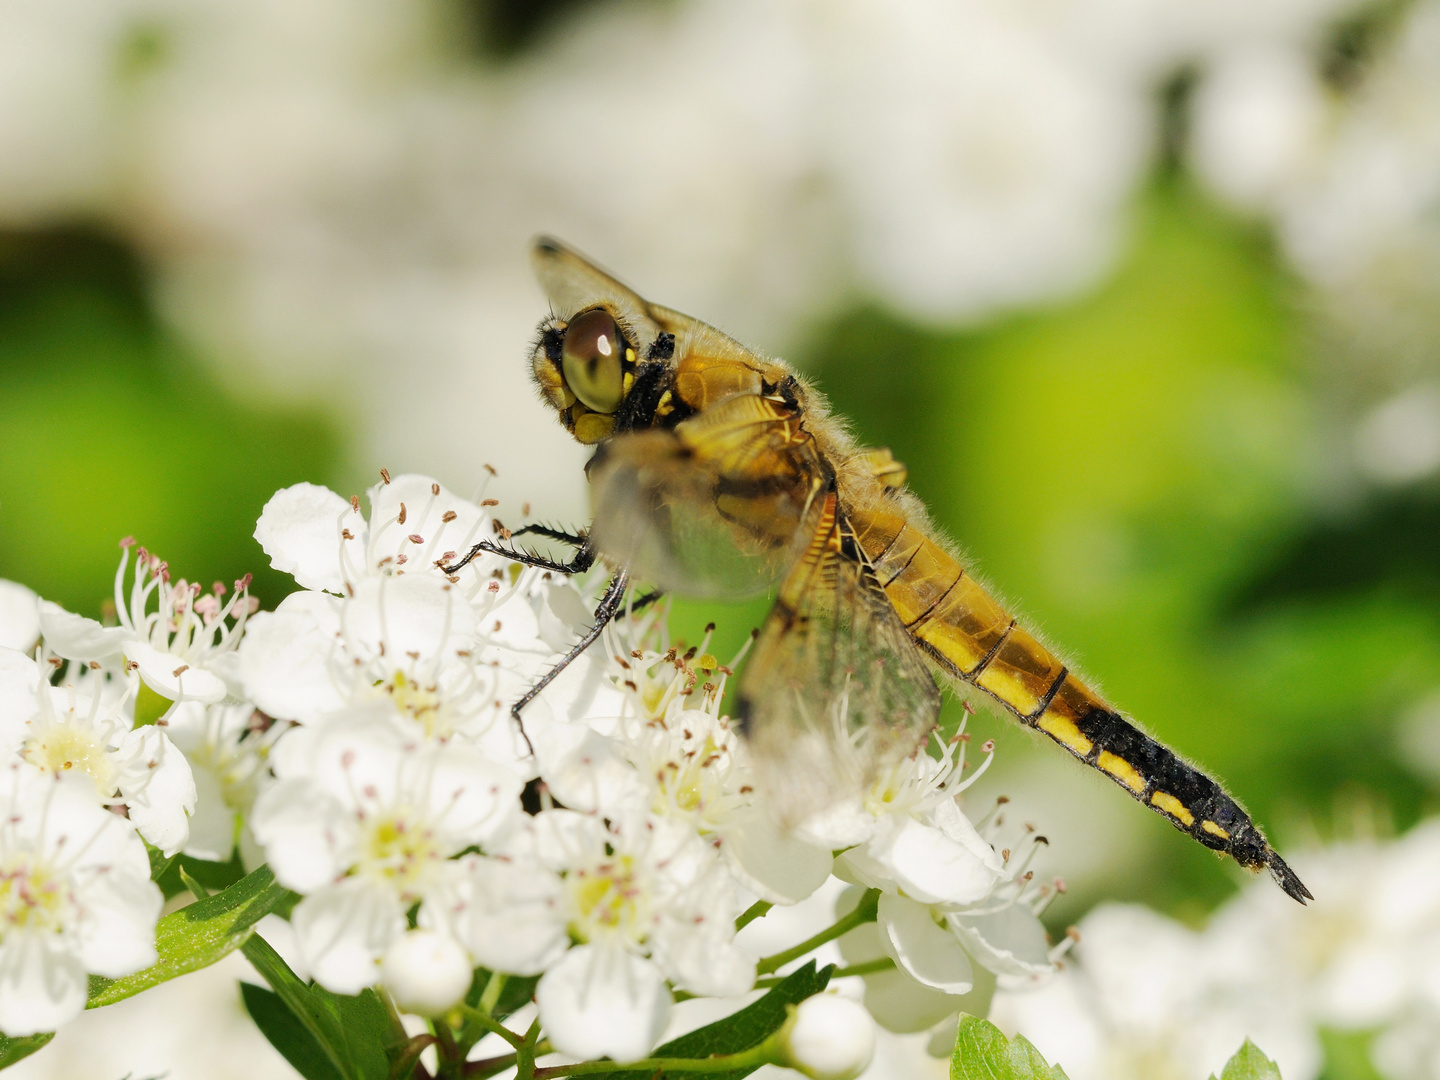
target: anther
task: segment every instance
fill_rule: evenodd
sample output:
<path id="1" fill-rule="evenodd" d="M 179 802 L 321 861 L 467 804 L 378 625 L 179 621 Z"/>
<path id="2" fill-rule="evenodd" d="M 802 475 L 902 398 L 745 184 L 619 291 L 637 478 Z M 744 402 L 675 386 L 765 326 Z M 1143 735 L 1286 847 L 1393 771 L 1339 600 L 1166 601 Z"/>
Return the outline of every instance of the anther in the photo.
<path id="1" fill-rule="evenodd" d="M 487 498 L 480 503 L 481 507 L 490 507 L 497 506 L 499 502 L 499 499 Z"/>
<path id="2" fill-rule="evenodd" d="M 380 474 L 385 485 L 389 485 L 391 482 L 391 477 L 387 469 L 382 467 L 380 470 Z"/>
<path id="3" fill-rule="evenodd" d="M 438 496 L 440 493 L 440 485 L 436 482 L 432 482 L 431 489 L 433 496 Z"/>
<path id="4" fill-rule="evenodd" d="M 417 534 L 412 533 L 406 538 L 412 543 L 417 545 L 423 545 L 425 542 L 423 537 Z"/>
<path id="5" fill-rule="evenodd" d="M 441 519 L 443 523 L 448 523 L 454 521 L 458 516 L 456 512 L 452 510 L 448 510 L 443 514 Z"/>

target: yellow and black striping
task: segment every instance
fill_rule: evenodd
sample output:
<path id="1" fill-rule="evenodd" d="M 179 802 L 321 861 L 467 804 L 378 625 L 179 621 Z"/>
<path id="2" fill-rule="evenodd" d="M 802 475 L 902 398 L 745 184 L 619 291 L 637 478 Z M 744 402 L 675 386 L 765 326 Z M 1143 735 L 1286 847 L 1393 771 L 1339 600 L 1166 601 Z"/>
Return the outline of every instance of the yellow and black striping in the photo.
<path id="1" fill-rule="evenodd" d="M 889 600 L 917 644 L 944 672 L 989 694 L 1013 713 L 1022 724 L 1039 730 L 1208 848 L 1230 855 L 1249 869 L 1267 868 L 1287 893 L 1302 903 L 1312 895 L 1268 843 L 1248 815 L 1218 783 L 1128 721 L 1088 687 L 976 582 L 953 556 L 898 513 L 882 509 L 854 516 L 853 529 Z"/>

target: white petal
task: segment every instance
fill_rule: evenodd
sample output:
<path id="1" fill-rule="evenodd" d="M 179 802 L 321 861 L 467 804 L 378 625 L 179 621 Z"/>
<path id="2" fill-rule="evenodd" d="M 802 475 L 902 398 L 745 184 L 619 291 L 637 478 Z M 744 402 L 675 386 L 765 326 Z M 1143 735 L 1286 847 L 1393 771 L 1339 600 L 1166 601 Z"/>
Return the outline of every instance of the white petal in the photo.
<path id="1" fill-rule="evenodd" d="M 172 701 L 188 700 L 211 704 L 223 700 L 228 692 L 225 682 L 218 676 L 201 668 L 190 666 L 185 660 L 167 652 L 163 652 L 144 642 L 132 639 L 124 643 L 124 653 L 127 659 L 135 663 L 142 680 L 161 696 Z"/>
<path id="2" fill-rule="evenodd" d="M 541 1022 L 556 1050 L 583 1060 L 608 1056 L 621 1063 L 646 1057 L 663 1032 L 671 1007 L 671 994 L 659 969 L 647 959 L 631 955 L 618 945 L 587 944 L 572 949 L 540 979 L 536 994 Z"/>
<path id="3" fill-rule="evenodd" d="M 60 949 L 50 935 L 11 931 L 0 945 L 0 1031 L 13 1038 L 55 1030 L 79 1014 L 84 1009 L 88 988 L 85 968 L 76 957 Z"/>
<path id="4" fill-rule="evenodd" d="M 40 627 L 38 605 L 39 599 L 34 592 L 16 582 L 0 579 L 0 647 L 29 652 L 33 650 L 40 636 Z"/>
<path id="5" fill-rule="evenodd" d="M 794 833 L 782 828 L 777 818 L 762 805 L 756 805 L 738 815 L 733 825 L 726 825 L 721 850 L 730 862 L 732 872 L 744 887 L 770 903 L 786 905 L 797 903 L 813 894 L 829 877 L 834 861 L 830 850 L 802 839 Z"/>
<path id="6" fill-rule="evenodd" d="M 291 916 L 300 948 L 315 981 L 336 994 L 354 994 L 375 983 L 379 975 L 379 963 L 391 941 L 406 930 L 405 915 L 398 902 L 388 891 L 361 878 L 349 878 L 337 885 L 317 891 L 300 902 Z"/>
<path id="7" fill-rule="evenodd" d="M 273 613 L 260 612 L 248 619 L 238 652 L 240 672 L 246 696 L 266 713 L 277 718 L 305 722 L 344 706 L 346 698 L 332 671 L 339 629 L 339 600 L 320 592 L 302 591 L 288 595 Z"/>
<path id="8" fill-rule="evenodd" d="M 471 857 L 458 864 L 450 879 L 432 890 L 420 912 L 420 925 L 442 928 L 462 943 L 477 963 L 492 970 L 517 975 L 540 975 L 568 949 L 567 910 L 562 902 L 562 886 L 558 875 L 523 860 L 508 861 Z"/>
<path id="9" fill-rule="evenodd" d="M 28 656 L 9 648 L 0 648 L 0 746 L 7 750 L 17 747 L 27 736 L 26 723 L 40 711 L 37 696 L 41 676 L 39 666 Z"/>
<path id="10" fill-rule="evenodd" d="M 127 641 L 133 639 L 133 634 L 120 627 L 104 627 L 97 621 L 68 612 L 55 603 L 41 600 L 39 606 L 39 620 L 46 647 L 51 651 L 66 659 L 83 660 L 100 660 L 119 654 Z"/>
<path id="11" fill-rule="evenodd" d="M 923 986 L 903 972 L 897 969 L 865 976 L 864 1005 L 876 1021 L 888 1030 L 897 1033 L 913 1033 L 927 1030 L 955 1012 L 960 1006 L 962 998 Z"/>
<path id="12" fill-rule="evenodd" d="M 454 494 L 430 477 L 406 473 L 374 486 L 367 492 L 376 556 L 381 558 L 401 553 L 408 555 L 407 570 L 432 569 L 434 561 L 447 553 L 466 554 L 476 541 L 494 535 L 487 527 L 490 517 L 475 504 Z M 487 578 L 500 559 L 482 554 L 470 563 L 462 573 L 471 572 L 478 578 Z M 424 540 L 422 548 L 405 539 L 416 534 Z M 405 522 L 398 521 L 401 504 L 405 507 Z"/>
<path id="13" fill-rule="evenodd" d="M 1030 975 L 1049 973 L 1055 967 L 1048 959 L 1048 946 L 1043 925 L 1028 907 L 1015 903 L 989 914 L 969 915 L 962 912 L 950 914 L 947 919 L 976 961 L 996 974 Z"/>
<path id="14" fill-rule="evenodd" d="M 875 832 L 876 820 L 864 807 L 857 797 L 838 800 L 802 821 L 797 830 L 798 834 L 809 841 L 832 851 L 844 849 L 866 841 Z"/>
<path id="15" fill-rule="evenodd" d="M 846 852 L 846 859 L 867 879 L 878 881 L 888 877 L 902 893 L 925 903 L 973 904 L 985 898 L 1001 878 L 1003 866 L 988 846 L 989 858 L 979 855 L 969 845 L 952 839 L 939 829 L 905 816 L 893 815 L 881 820 L 873 837 L 862 847 Z"/>
<path id="16" fill-rule="evenodd" d="M 91 872 L 129 874 L 148 880 L 150 867 L 143 843 L 128 822 L 105 809 L 97 802 L 94 785 L 88 776 L 67 773 L 57 777 L 44 774 L 27 766 L 15 789 L 14 804 L 11 808 L 12 820 L 21 816 L 43 829 L 45 851 L 76 874 Z"/>
<path id="17" fill-rule="evenodd" d="M 879 902 L 879 921 L 882 942 L 888 954 L 909 975 L 925 986 L 951 994 L 964 994 L 974 986 L 971 965 L 954 934 L 934 921 L 929 907 L 899 896 L 882 895 Z"/>
<path id="18" fill-rule="evenodd" d="M 553 723 L 541 726 L 531 735 L 538 767 L 555 799 L 566 807 L 587 813 L 629 806 L 648 807 L 652 799 L 651 789 L 628 759 L 623 746 L 616 740 L 600 734 L 585 724 Z"/>
<path id="19" fill-rule="evenodd" d="M 189 833 L 182 850 L 185 855 L 213 861 L 229 861 L 234 849 L 236 834 L 236 812 L 225 801 L 222 782 L 212 769 L 191 766 L 197 793 L 196 808 L 188 820 Z"/>
<path id="20" fill-rule="evenodd" d="M 473 647 L 477 616 L 458 588 L 439 576 L 417 574 L 372 576 L 356 584 L 354 597 L 341 610 L 343 634 L 351 653 L 366 663 L 383 659 L 388 665 L 410 672 L 429 669 L 438 657 Z"/>
<path id="21" fill-rule="evenodd" d="M 148 877 L 113 867 L 105 872 L 91 874 L 75 891 L 84 911 L 75 928 L 81 961 L 89 972 L 112 978 L 128 975 L 156 962 L 155 929 L 163 904 L 162 892 Z"/>
<path id="22" fill-rule="evenodd" d="M 713 997 L 731 997 L 746 993 L 754 986 L 756 959 L 744 953 L 734 945 L 734 917 L 704 925 L 689 919 L 683 921 L 667 920 L 656 931 L 651 940 L 651 957 L 675 986 L 698 996 Z"/>
<path id="23" fill-rule="evenodd" d="M 438 831 L 447 836 L 453 851 L 476 845 L 485 845 L 510 827 L 521 812 L 520 797 L 524 784 L 520 777 L 503 766 L 495 764 L 473 749 L 460 745 L 431 746 L 422 754 L 419 766 L 424 779 L 424 795 Z"/>
<path id="24" fill-rule="evenodd" d="M 446 1012 L 462 999 L 472 984 L 473 965 L 461 945 L 447 935 L 423 928 L 405 932 L 391 942 L 382 959 L 382 979 L 400 1011 L 434 1017 Z"/>
<path id="25" fill-rule="evenodd" d="M 317 791 L 313 785 L 304 779 L 280 780 L 265 789 L 256 801 L 250 824 L 257 840 L 265 848 L 267 859 L 280 884 L 307 894 L 330 884 L 354 863 L 358 847 L 354 820 L 336 801 Z"/>
<path id="26" fill-rule="evenodd" d="M 353 510 L 349 502 L 328 489 L 309 483 L 301 483 L 277 492 L 262 509 L 254 534 L 275 569 L 291 574 L 303 588 L 343 593 L 346 579 L 341 560 L 342 544 L 353 578 L 366 569 L 366 541 L 368 530 L 362 515 Z M 341 534 L 347 528 L 354 539 L 344 540 Z"/>
<path id="27" fill-rule="evenodd" d="M 130 820 L 145 839 L 169 856 L 185 845 L 189 834 L 188 816 L 196 808 L 197 790 L 189 763 L 161 729 L 150 725 L 126 733 L 112 759 L 118 768 L 117 787 L 127 806 Z"/>

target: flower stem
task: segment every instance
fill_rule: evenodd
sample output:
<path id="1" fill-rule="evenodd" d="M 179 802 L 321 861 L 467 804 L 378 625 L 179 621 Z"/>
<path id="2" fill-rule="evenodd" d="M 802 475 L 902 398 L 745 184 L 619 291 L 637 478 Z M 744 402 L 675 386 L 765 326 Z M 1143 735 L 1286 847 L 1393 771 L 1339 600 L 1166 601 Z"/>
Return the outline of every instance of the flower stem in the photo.
<path id="1" fill-rule="evenodd" d="M 854 976 L 861 976 L 894 969 L 896 965 L 888 956 L 873 960 L 835 969 L 831 974 L 831 980 Z M 779 976 L 769 976 L 756 979 L 754 989 L 767 989 L 775 986 L 785 980 Z"/>
<path id="2" fill-rule="evenodd" d="M 767 901 L 759 900 L 746 909 L 735 921 L 735 927 L 738 932 L 756 919 L 764 916 L 774 905 Z"/>
<path id="3" fill-rule="evenodd" d="M 495 972 L 490 975 L 479 1002 L 479 1009 L 489 1016 L 493 1016 L 495 1008 L 508 979 L 506 974 L 499 972 Z"/>
<path id="4" fill-rule="evenodd" d="M 458 1008 L 465 1018 L 488 1031 L 499 1036 L 507 1042 L 518 1051 L 525 1045 L 526 1039 L 507 1028 L 502 1024 L 491 1017 L 488 1013 L 462 1002 Z"/>
<path id="5" fill-rule="evenodd" d="M 780 1059 L 770 1039 L 761 1044 L 736 1054 L 697 1059 L 673 1058 L 650 1058 L 626 1063 L 604 1060 L 534 1069 L 533 1080 L 548 1080 L 559 1077 L 594 1075 L 619 1072 L 642 1071 L 648 1075 L 679 1073 L 718 1073 L 753 1069 L 765 1064 L 778 1063 Z"/>
<path id="6" fill-rule="evenodd" d="M 757 973 L 762 975 L 774 972 L 786 964 L 839 937 L 858 926 L 875 921 L 878 911 L 879 890 L 872 889 L 866 891 L 855 908 L 849 913 L 821 932 L 791 948 L 762 959 L 757 964 Z"/>

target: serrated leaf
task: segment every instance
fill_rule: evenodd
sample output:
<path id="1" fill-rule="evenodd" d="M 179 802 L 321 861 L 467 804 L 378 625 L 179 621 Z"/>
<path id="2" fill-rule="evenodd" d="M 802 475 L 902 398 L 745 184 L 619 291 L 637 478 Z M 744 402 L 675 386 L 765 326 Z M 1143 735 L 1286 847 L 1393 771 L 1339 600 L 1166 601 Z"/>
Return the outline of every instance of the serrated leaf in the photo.
<path id="1" fill-rule="evenodd" d="M 403 1032 L 398 1040 L 391 1039 L 389 1012 L 372 989 L 355 996 L 342 996 L 303 982 L 263 938 L 252 936 L 244 945 L 245 955 L 270 985 L 280 1002 L 311 1037 L 341 1080 L 387 1080 L 389 1072 L 388 1044 L 403 1041 Z"/>
<path id="2" fill-rule="evenodd" d="M 983 1019 L 961 1013 L 951 1064 L 950 1080 L 1068 1080 L 1059 1065 L 1051 1066 L 1028 1040 L 1019 1035 L 1012 1043 L 997 1027 Z"/>
<path id="3" fill-rule="evenodd" d="M 1281 1075 L 1277 1065 L 1269 1059 L 1247 1038 L 1243 1045 L 1224 1067 L 1219 1080 L 1281 1080 Z M 1212 1074 L 1211 1080 L 1215 1080 Z"/>
<path id="4" fill-rule="evenodd" d="M 0 1069 L 8 1068 L 37 1051 L 54 1038 L 54 1033 L 40 1033 L 26 1037 L 12 1038 L 0 1035 Z"/>
<path id="5" fill-rule="evenodd" d="M 157 963 L 141 971 L 115 980 L 92 975 L 87 1009 L 109 1005 L 173 978 L 213 964 L 239 947 L 252 935 L 254 924 L 289 896 L 288 890 L 276 884 L 268 867 L 262 866 L 224 891 L 189 905 L 159 920 L 156 933 Z"/>
<path id="6" fill-rule="evenodd" d="M 818 971 L 812 960 L 776 985 L 762 998 L 726 1018 L 686 1034 L 653 1050 L 653 1057 L 696 1059 L 738 1053 L 759 1044 L 784 1023 L 791 1007 L 825 989 L 834 970 L 832 965 Z M 695 1074 L 644 1071 L 609 1074 L 612 1080 L 667 1080 L 671 1077 L 690 1077 Z M 739 1080 L 760 1066 L 721 1073 L 707 1073 L 707 1080 Z"/>
<path id="7" fill-rule="evenodd" d="M 263 1035 L 305 1080 L 345 1080 L 319 1042 L 274 991 L 248 983 L 241 982 L 242 997 L 247 1011 Z"/>

